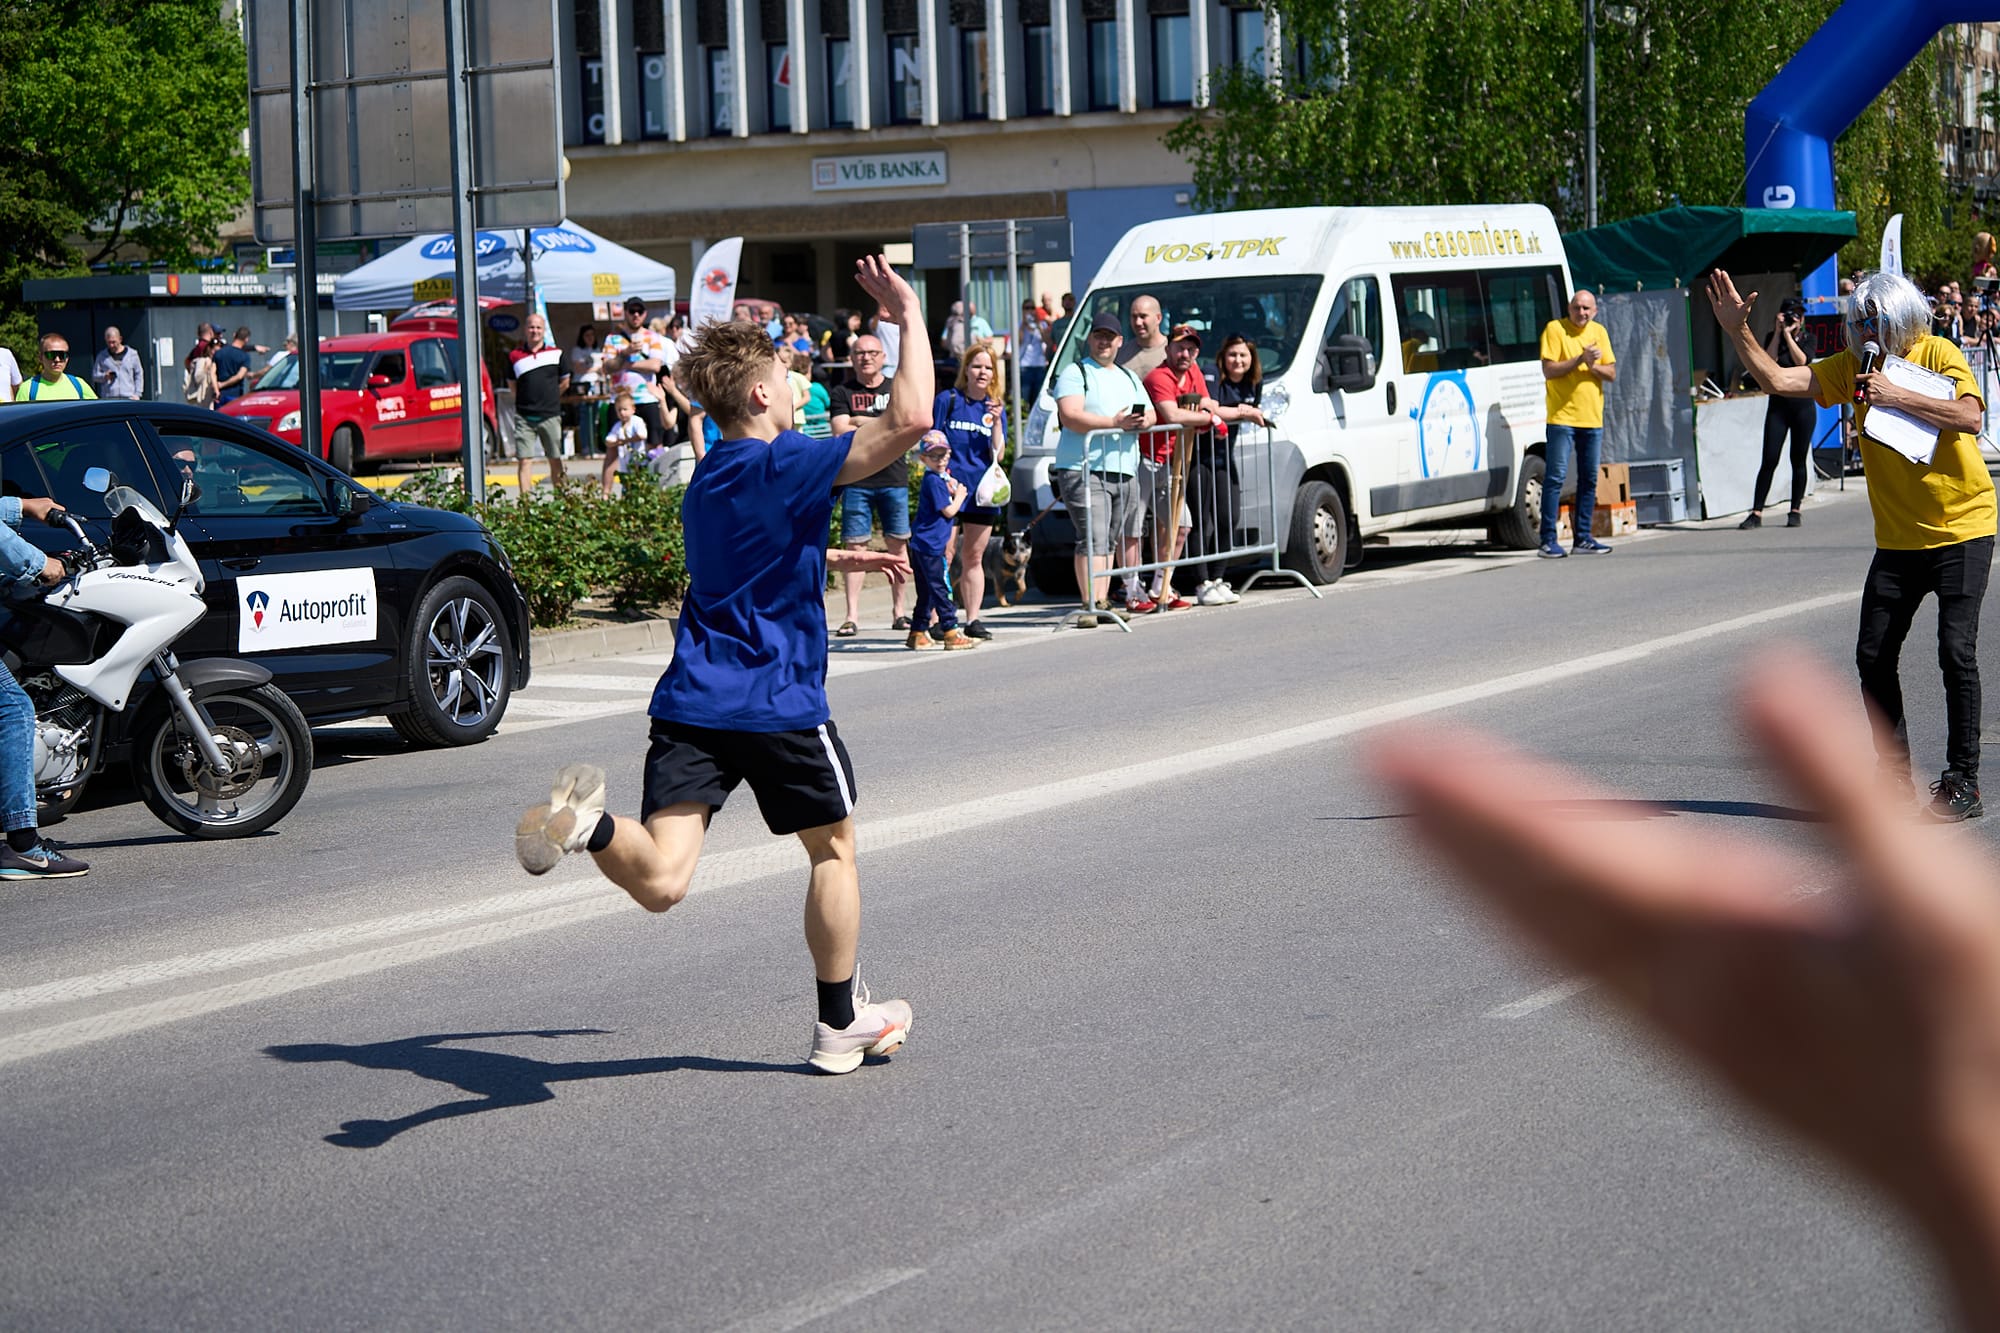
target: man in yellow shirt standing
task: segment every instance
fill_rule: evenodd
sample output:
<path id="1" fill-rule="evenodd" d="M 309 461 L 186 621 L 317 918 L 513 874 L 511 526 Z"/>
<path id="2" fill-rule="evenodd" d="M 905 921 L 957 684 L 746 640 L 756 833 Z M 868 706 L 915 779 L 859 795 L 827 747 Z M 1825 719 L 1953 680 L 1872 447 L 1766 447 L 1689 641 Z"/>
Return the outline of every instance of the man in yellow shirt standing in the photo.
<path id="1" fill-rule="evenodd" d="M 1717 320 L 1744 363 L 1769 394 L 1814 398 L 1826 408 L 1854 401 L 1877 547 L 1864 587 L 1856 657 L 1863 693 L 1892 729 L 1893 738 L 1880 758 L 1904 786 L 1909 782 L 1910 758 L 1898 669 L 1899 651 L 1925 595 L 1937 595 L 1939 652 L 1947 709 L 1947 767 L 1932 788 L 1931 814 L 1951 822 L 1984 814 L 1978 787 L 1981 705 L 1976 638 L 1997 532 L 1995 489 L 1976 443 L 1984 407 L 1963 353 L 1946 339 L 1929 335 L 1930 313 L 1922 290 L 1899 274 L 1873 273 L 1857 283 L 1846 318 L 1846 349 L 1807 367 L 1779 367 L 1747 328 L 1747 317 L 1757 294 L 1740 297 L 1728 275 L 1718 270 L 1708 280 Z M 1898 409 L 1940 432 L 1929 463 L 1917 463 L 1867 436 L 1867 413 L 1874 407 Z M 1856 349 L 1873 342 L 1881 351 L 1951 378 L 1957 393 L 1937 400 L 1901 388 L 1880 373 L 1860 374 Z"/>
<path id="2" fill-rule="evenodd" d="M 1570 301 L 1566 318 L 1550 321 L 1540 336 L 1540 360 L 1546 383 L 1547 434 L 1542 494 L 1539 555 L 1550 560 L 1567 556 L 1557 539 L 1557 519 L 1570 456 L 1574 451 L 1577 474 L 1573 552 L 1582 555 L 1607 554 L 1613 549 L 1591 535 L 1601 451 L 1605 384 L 1616 379 L 1616 362 L 1606 330 L 1595 321 L 1596 300 L 1590 291 L 1578 291 Z"/>

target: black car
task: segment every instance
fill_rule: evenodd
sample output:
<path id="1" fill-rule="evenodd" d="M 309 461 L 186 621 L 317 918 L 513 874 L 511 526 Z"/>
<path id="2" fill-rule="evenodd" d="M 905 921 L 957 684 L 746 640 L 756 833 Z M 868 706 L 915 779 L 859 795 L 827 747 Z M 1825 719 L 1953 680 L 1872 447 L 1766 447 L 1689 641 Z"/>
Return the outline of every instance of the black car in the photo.
<path id="1" fill-rule="evenodd" d="M 0 409 L 0 495 L 51 498 L 83 519 L 105 518 L 103 497 L 82 486 L 85 470 L 102 465 L 173 514 L 186 477 L 194 478 L 197 493 L 180 522 L 204 573 L 207 614 L 174 647 L 179 657 L 245 656 L 263 664 L 314 723 L 385 714 L 400 735 L 422 745 L 462 745 L 482 740 L 498 725 L 512 692 L 529 680 L 529 615 L 506 554 L 482 525 L 468 516 L 385 500 L 276 436 L 212 411 L 168 403 L 91 401 L 16 405 Z M 75 544 L 69 531 L 27 521 L 21 535 L 50 553 Z"/>

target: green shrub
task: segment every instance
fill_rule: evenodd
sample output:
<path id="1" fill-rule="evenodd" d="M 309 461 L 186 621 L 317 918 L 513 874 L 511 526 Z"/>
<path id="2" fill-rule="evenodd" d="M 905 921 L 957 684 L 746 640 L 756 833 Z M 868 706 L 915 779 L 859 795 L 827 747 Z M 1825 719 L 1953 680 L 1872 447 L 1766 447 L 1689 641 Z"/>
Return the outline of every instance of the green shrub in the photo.
<path id="1" fill-rule="evenodd" d="M 536 624 L 550 626 L 570 621 L 576 604 L 592 594 L 606 594 L 620 610 L 644 609 L 673 602 L 686 592 L 687 578 L 680 515 L 682 487 L 662 487 L 651 472 L 642 468 L 626 474 L 621 494 L 606 500 L 594 478 L 569 479 L 551 491 L 538 488 L 517 499 L 500 486 L 490 486 L 484 502 L 468 504 L 457 470 L 428 469 L 410 478 L 394 494 L 395 500 L 470 514 L 482 523 L 507 552 Z"/>

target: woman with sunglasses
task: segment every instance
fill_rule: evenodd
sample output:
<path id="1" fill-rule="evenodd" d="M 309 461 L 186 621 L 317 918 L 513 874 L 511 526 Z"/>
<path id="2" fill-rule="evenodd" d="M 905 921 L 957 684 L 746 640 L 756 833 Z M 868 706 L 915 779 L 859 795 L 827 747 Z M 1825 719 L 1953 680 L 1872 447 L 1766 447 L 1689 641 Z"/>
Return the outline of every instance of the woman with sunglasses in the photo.
<path id="1" fill-rule="evenodd" d="M 1923 597 L 1937 595 L 1939 652 L 1947 711 L 1946 767 L 1931 788 L 1930 814 L 1954 822 L 1984 814 L 1978 787 L 1981 709 L 1976 639 L 1997 530 L 1995 490 L 1977 443 L 1984 411 L 1979 392 L 1961 349 L 1929 332 L 1930 313 L 1921 289 L 1901 275 L 1874 272 L 1857 283 L 1847 314 L 1846 349 L 1810 365 L 1780 366 L 1760 344 L 1746 323 L 1757 294 L 1741 297 L 1727 274 L 1717 269 L 1707 282 L 1718 323 L 1760 385 L 1770 394 L 1815 399 L 1826 408 L 1854 402 L 1877 548 L 1864 585 L 1856 657 L 1862 690 L 1889 729 L 1878 733 L 1878 758 L 1889 779 L 1902 791 L 1910 791 L 1910 758 L 1898 664 L 1901 647 Z M 1868 413 L 1875 408 L 1893 409 L 1939 432 L 1928 456 L 1920 462 L 1868 436 Z M 1877 368 L 1862 374 L 1859 350 L 1869 345 L 1950 379 L 1954 393 L 1935 399 L 1897 384 Z"/>

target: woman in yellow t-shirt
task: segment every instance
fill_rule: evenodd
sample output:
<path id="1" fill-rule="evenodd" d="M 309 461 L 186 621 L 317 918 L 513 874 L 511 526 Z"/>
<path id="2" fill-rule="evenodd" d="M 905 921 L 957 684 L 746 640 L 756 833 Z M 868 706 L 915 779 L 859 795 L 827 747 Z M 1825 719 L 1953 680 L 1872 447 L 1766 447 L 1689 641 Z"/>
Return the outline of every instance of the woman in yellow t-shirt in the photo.
<path id="1" fill-rule="evenodd" d="M 1962 352 L 1949 341 L 1929 334 L 1930 312 L 1921 289 L 1901 275 L 1874 272 L 1858 282 L 1849 306 L 1846 349 L 1811 366 L 1781 367 L 1748 331 L 1747 320 L 1756 293 L 1741 298 L 1727 274 L 1717 270 L 1708 281 L 1717 320 L 1744 363 L 1768 393 L 1816 398 L 1824 407 L 1855 400 L 1877 548 L 1864 587 L 1856 658 L 1863 692 L 1891 727 L 1878 755 L 1885 769 L 1907 789 L 1911 764 L 1898 670 L 1899 651 L 1924 596 L 1937 595 L 1939 649 L 1947 711 L 1946 767 L 1931 788 L 1933 817 L 1954 821 L 1984 814 L 1978 787 L 1981 717 L 1976 638 L 1996 532 L 1995 490 L 1976 442 L 1984 407 Z M 1890 408 L 1939 432 L 1930 457 L 1919 462 L 1867 436 L 1868 412 Z M 1869 346 L 1949 378 L 1956 392 L 1935 399 L 1900 386 L 1880 371 L 1861 375 L 1855 349 Z"/>

